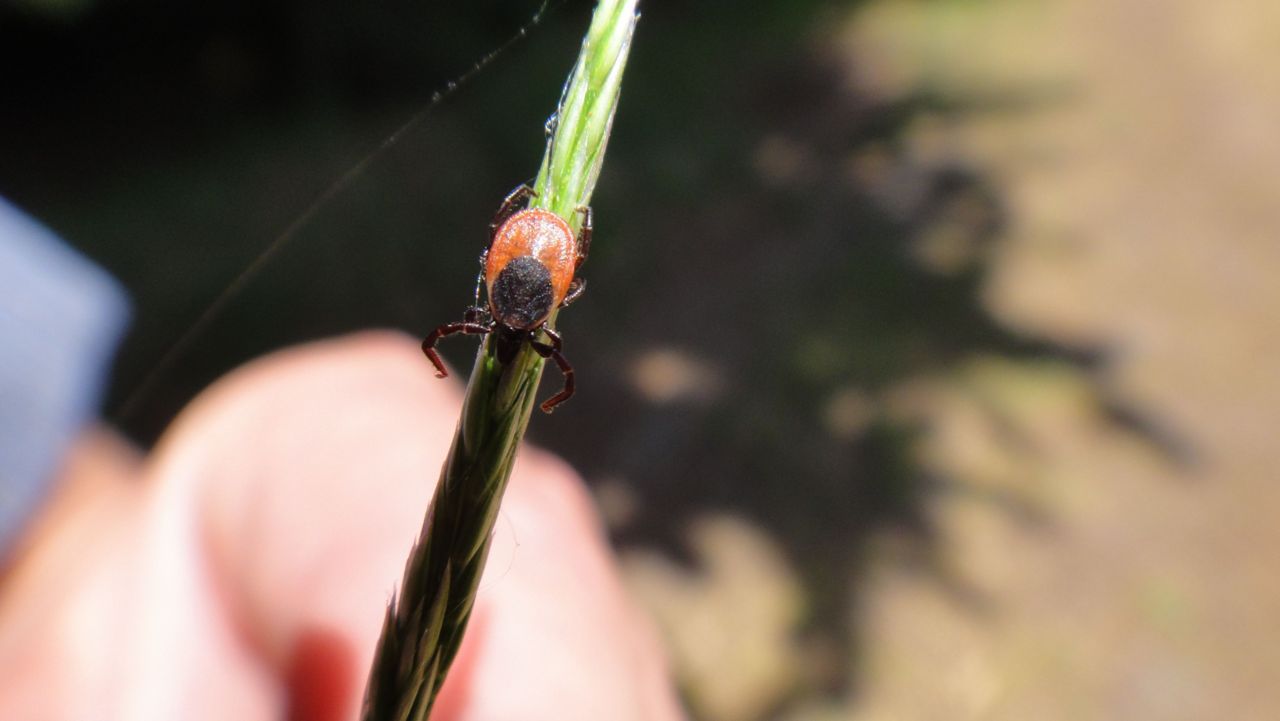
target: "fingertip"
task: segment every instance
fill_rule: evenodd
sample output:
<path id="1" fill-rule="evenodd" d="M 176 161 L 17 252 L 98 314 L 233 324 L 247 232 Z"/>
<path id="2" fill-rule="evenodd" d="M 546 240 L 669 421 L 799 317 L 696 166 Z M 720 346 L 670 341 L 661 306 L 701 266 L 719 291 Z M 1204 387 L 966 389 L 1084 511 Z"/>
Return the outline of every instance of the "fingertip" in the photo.
<path id="1" fill-rule="evenodd" d="M 355 658 L 370 654 L 383 609 L 403 567 L 405 554 L 417 535 L 461 403 L 457 386 L 434 380 L 414 341 L 398 333 L 367 332 L 278 352 L 234 372 L 195 401 L 163 442 L 155 474 L 164 482 L 191 486 L 209 555 L 226 589 L 226 601 L 263 654 L 281 669 L 290 669 L 298 644 L 320 632 L 350 638 Z"/>

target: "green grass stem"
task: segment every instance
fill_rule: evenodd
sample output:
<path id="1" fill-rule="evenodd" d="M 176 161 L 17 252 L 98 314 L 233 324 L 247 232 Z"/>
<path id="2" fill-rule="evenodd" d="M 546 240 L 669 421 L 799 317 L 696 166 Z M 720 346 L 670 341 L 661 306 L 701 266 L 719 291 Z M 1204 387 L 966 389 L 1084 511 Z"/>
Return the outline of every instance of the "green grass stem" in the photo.
<path id="1" fill-rule="evenodd" d="M 363 721 L 421 721 L 427 718 L 463 638 L 488 553 L 498 509 L 535 402 L 544 361 L 526 345 L 508 364 L 499 362 L 492 336 L 485 336 L 467 388 L 458 427 L 418 541 L 410 553 L 399 595 L 389 605 L 369 678 L 362 715 Z M 575 66 L 561 96 L 551 134 L 534 187 L 538 194 L 530 205 L 557 213 L 577 232 L 583 220 L 577 208 L 588 205 L 598 177 L 617 104 L 621 80 L 637 19 L 636 0 L 603 0 L 598 4 Z"/>

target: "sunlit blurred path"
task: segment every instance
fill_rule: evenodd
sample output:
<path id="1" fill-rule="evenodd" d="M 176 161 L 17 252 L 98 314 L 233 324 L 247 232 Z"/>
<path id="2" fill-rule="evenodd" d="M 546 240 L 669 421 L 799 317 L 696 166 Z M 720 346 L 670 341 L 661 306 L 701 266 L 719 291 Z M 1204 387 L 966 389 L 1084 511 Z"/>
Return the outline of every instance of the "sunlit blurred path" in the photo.
<path id="1" fill-rule="evenodd" d="M 888 96 L 926 86 L 955 97 L 1024 94 L 1042 100 L 1013 111 L 975 112 L 920 128 L 930 141 L 992 173 L 1009 200 L 1012 224 L 999 250 L 988 298 L 992 313 L 1011 326 L 1065 342 L 1101 342 L 1115 351 L 1109 378 L 1119 394 L 1189 446 L 1186 466 L 1107 428 L 1079 381 L 1060 369 L 1013 368 L 979 360 L 936 406 L 937 431 L 926 445 L 932 463 L 977 485 L 1031 495 L 1049 517 L 1048 527 L 1030 533 L 992 508 L 956 501 L 940 506 L 951 564 L 989 596 L 989 614 L 976 615 L 942 599 L 930 582 L 886 568 L 865 622 L 868 659 L 860 702 L 846 709 L 854 718 L 947 719 L 1269 719 L 1279 714 L 1280 582 L 1273 550 L 1280 546 L 1277 430 L 1280 426 L 1280 201 L 1280 43 L 1280 6 L 1264 1 L 1060 0 L 1056 2 L 872 3 L 848 28 L 850 57 L 865 86 Z M 1033 442 L 1015 450 L 974 410 L 975 396 L 997 407 Z"/>

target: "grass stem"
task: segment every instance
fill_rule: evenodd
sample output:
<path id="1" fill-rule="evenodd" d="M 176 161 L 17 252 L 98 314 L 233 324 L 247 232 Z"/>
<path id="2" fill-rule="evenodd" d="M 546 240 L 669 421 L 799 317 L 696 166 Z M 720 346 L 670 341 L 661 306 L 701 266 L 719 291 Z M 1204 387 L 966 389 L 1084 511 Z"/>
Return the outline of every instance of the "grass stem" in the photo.
<path id="1" fill-rule="evenodd" d="M 526 345 L 506 364 L 499 361 L 491 334 L 481 346 L 466 392 L 457 431 L 417 543 L 411 550 L 399 595 L 389 605 L 371 670 L 362 715 L 363 721 L 421 721 L 427 718 L 461 642 L 475 601 L 501 499 L 532 411 L 544 361 Z M 637 20 L 636 0 L 602 0 L 597 7 L 574 68 L 564 88 L 535 186 L 538 195 L 530 205 L 559 214 L 577 232 L 583 223 L 578 208 L 589 204 L 601 168 L 619 96 L 622 75 Z"/>

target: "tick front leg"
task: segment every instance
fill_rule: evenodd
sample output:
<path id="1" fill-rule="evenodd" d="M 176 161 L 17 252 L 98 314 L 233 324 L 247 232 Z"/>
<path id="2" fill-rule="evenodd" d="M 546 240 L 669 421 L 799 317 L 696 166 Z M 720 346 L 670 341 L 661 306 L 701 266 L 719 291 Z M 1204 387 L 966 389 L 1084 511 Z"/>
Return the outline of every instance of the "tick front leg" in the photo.
<path id="1" fill-rule="evenodd" d="M 529 199 L 539 195 L 527 183 L 523 183 L 505 197 L 490 225 L 490 244 L 497 230 L 514 214 L 527 205 Z"/>
<path id="2" fill-rule="evenodd" d="M 593 212 L 590 206 L 579 206 L 576 211 L 583 214 L 583 224 L 577 239 L 577 254 L 575 264 L 575 270 L 586 260 L 588 255 L 593 233 Z"/>
<path id="3" fill-rule="evenodd" d="M 475 286 L 474 307 L 480 307 L 480 292 L 484 282 L 485 275 L 487 264 L 487 259 L 489 251 L 487 247 L 479 257 L 479 269 Z"/>
<path id="4" fill-rule="evenodd" d="M 561 343 L 560 336 L 553 331 L 543 329 L 551 341 L 551 345 L 533 340 L 529 343 L 537 354 L 544 358 L 550 358 L 557 364 L 564 377 L 564 385 L 561 391 L 545 401 L 540 406 L 542 411 L 549 414 L 553 412 L 555 407 L 566 401 L 573 396 L 575 392 L 574 369 L 560 351 Z"/>
<path id="5" fill-rule="evenodd" d="M 560 308 L 566 307 L 579 298 L 585 290 L 586 283 L 585 279 L 579 278 L 574 278 L 568 289 L 565 298 L 561 301 Z"/>
<path id="6" fill-rule="evenodd" d="M 552 349 L 556 351 L 562 350 L 563 344 L 562 337 L 559 332 L 550 328 L 544 324 L 539 330 L 546 336 Z M 544 354 L 539 354 L 545 358 L 548 356 Z"/>
<path id="7" fill-rule="evenodd" d="M 487 328 L 491 326 L 492 319 L 488 310 L 482 306 L 478 305 L 474 305 L 465 310 L 462 322 L 484 326 Z"/>
<path id="8" fill-rule="evenodd" d="M 464 321 L 444 324 L 432 331 L 422 342 L 422 349 L 424 353 L 436 369 L 438 378 L 443 378 L 448 376 L 447 370 L 435 349 L 435 345 L 439 339 L 458 333 L 475 334 L 483 335 L 490 332 L 491 328 L 482 324 Z"/>

